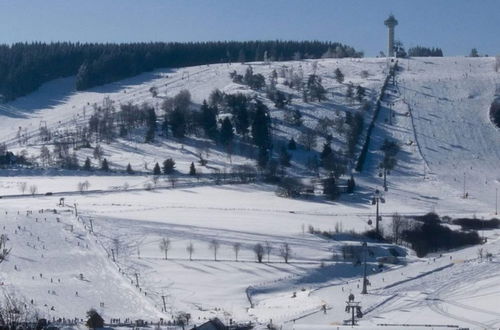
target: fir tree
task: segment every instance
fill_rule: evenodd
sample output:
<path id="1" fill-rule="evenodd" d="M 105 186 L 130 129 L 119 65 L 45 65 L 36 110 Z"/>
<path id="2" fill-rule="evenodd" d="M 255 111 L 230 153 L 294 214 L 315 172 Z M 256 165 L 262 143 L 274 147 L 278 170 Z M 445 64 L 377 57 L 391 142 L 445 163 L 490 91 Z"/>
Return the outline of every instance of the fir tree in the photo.
<path id="1" fill-rule="evenodd" d="M 321 78 L 317 75 L 313 74 L 314 75 L 310 75 L 307 82 L 307 86 L 308 94 L 312 102 L 315 98 L 318 102 L 320 102 L 326 98 L 325 96 L 326 92 L 325 88 L 323 87 Z"/>
<path id="2" fill-rule="evenodd" d="M 184 138 L 186 134 L 187 128 L 187 120 L 185 111 L 179 108 L 175 108 L 171 113 L 169 117 L 169 122 L 171 127 L 172 135 L 177 138 Z"/>
<path id="3" fill-rule="evenodd" d="M 335 200 L 340 194 L 336 181 L 336 179 L 332 177 L 323 180 L 323 192 L 326 197 L 331 200 Z"/>
<path id="4" fill-rule="evenodd" d="M 134 172 L 132 168 L 130 163 L 129 162 L 126 168 L 126 172 L 129 174 L 134 174 Z"/>
<path id="5" fill-rule="evenodd" d="M 153 170 L 153 175 L 161 175 L 161 169 L 159 164 L 157 163 L 156 163 Z"/>
<path id="6" fill-rule="evenodd" d="M 90 158 L 88 157 L 87 157 L 84 163 L 83 169 L 86 171 L 90 171 L 92 170 Z"/>
<path id="7" fill-rule="evenodd" d="M 155 134 L 157 127 L 157 117 L 154 108 L 148 108 L 146 112 L 147 118 L 146 116 L 146 121 L 147 127 L 145 141 L 146 143 L 150 143 L 154 141 Z"/>
<path id="8" fill-rule="evenodd" d="M 217 115 L 217 106 L 209 106 L 205 99 L 200 109 L 200 115 L 201 125 L 204 130 L 206 136 L 214 140 L 216 139 L 217 135 L 217 123 L 216 119 Z"/>
<path id="9" fill-rule="evenodd" d="M 348 98 L 351 102 L 354 95 L 354 92 L 352 83 L 349 83 L 347 89 L 346 94 L 346 98 Z"/>
<path id="10" fill-rule="evenodd" d="M 353 193 L 355 189 L 356 186 L 354 178 L 352 174 L 351 175 L 350 179 L 347 180 L 347 193 Z"/>
<path id="11" fill-rule="evenodd" d="M 101 165 L 101 170 L 106 171 L 106 172 L 109 171 L 109 167 L 108 162 L 106 158 L 104 158 Z"/>
<path id="12" fill-rule="evenodd" d="M 168 137 L 169 129 L 168 115 L 166 113 L 163 117 L 163 120 L 161 124 L 161 131 L 164 138 Z"/>
<path id="13" fill-rule="evenodd" d="M 174 172 L 175 168 L 175 161 L 171 158 L 167 158 L 163 163 L 163 170 L 164 174 L 171 174 Z"/>
<path id="14" fill-rule="evenodd" d="M 280 165 L 287 167 L 291 166 L 290 162 L 292 157 L 290 153 L 288 153 L 287 148 L 284 146 L 282 146 L 280 150 L 279 159 Z"/>
<path id="15" fill-rule="evenodd" d="M 269 161 L 269 153 L 267 149 L 262 147 L 259 148 L 259 149 L 257 161 L 257 165 L 262 169 L 265 169 Z"/>
<path id="16" fill-rule="evenodd" d="M 358 102 L 362 102 L 366 94 L 366 92 L 365 88 L 360 85 L 359 84 L 356 88 L 356 100 L 357 98 Z"/>
<path id="17" fill-rule="evenodd" d="M 325 160 L 326 160 L 331 156 L 333 152 L 329 143 L 325 143 L 323 146 L 323 148 L 320 154 L 320 158 L 322 166 L 324 167 Z"/>
<path id="18" fill-rule="evenodd" d="M 255 145 L 262 149 L 262 148 L 266 149 L 270 148 L 271 144 L 270 118 L 267 107 L 258 99 L 256 105 L 256 110 L 253 121 L 252 126 L 252 137 Z"/>
<path id="19" fill-rule="evenodd" d="M 344 75 L 339 68 L 336 68 L 335 73 L 334 71 L 336 81 L 339 83 L 343 83 L 344 81 Z"/>
<path id="20" fill-rule="evenodd" d="M 86 322 L 86 326 L 91 329 L 103 328 L 104 326 L 104 321 L 103 319 L 95 309 L 90 309 L 87 313 L 88 318 Z"/>
<path id="21" fill-rule="evenodd" d="M 190 176 L 192 176 L 196 175 L 196 169 L 193 161 L 190 166 L 189 173 Z"/>
<path id="22" fill-rule="evenodd" d="M 227 116 L 222 122 L 220 133 L 220 139 L 221 143 L 225 146 L 227 146 L 231 144 L 234 137 L 233 127 L 231 122 L 229 118 Z"/>

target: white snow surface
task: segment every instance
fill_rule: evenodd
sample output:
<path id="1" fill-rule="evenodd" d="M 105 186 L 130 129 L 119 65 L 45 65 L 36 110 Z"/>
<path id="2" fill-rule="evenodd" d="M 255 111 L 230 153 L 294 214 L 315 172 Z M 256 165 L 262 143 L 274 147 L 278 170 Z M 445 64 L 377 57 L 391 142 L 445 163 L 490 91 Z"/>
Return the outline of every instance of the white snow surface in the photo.
<path id="1" fill-rule="evenodd" d="M 182 187 L 174 189 L 164 188 L 150 191 L 122 189 L 125 181 L 133 188 L 140 188 L 149 180 L 147 176 L 71 176 L 66 172 L 6 171 L 0 181 L 0 194 L 20 194 L 18 183 L 36 184 L 41 192 L 65 192 L 66 206 L 59 206 L 59 196 L 22 196 L 0 199 L 3 232 L 8 235 L 12 253 L 8 260 L 0 265 L 1 290 L 13 293 L 49 317 L 83 318 L 88 308 L 95 307 L 106 318 L 168 320 L 179 311 L 190 312 L 196 325 L 216 315 L 223 320 L 252 321 L 262 328 L 271 320 L 287 329 L 331 329 L 341 325 L 350 317 L 344 310 L 348 294 L 353 292 L 366 315 L 358 321 L 364 329 L 379 328 L 381 324 L 409 324 L 413 330 L 428 325 L 454 325 L 476 329 L 500 328 L 500 315 L 495 305 L 500 297 L 500 230 L 482 231 L 489 241 L 481 247 L 493 255 L 491 260 L 479 260 L 477 246 L 417 258 L 411 250 L 400 247 L 407 255 L 401 265 L 388 266 L 378 273 L 376 261 L 369 261 L 369 295 L 360 295 L 362 267 L 332 258 L 346 244 L 360 245 L 360 241 L 344 235 L 333 241 L 308 233 L 308 226 L 334 232 L 336 225 L 358 232 L 371 228 L 366 221 L 374 216 L 374 207 L 369 203 L 374 189 L 382 187 L 377 168 L 382 156 L 379 149 L 385 138 L 395 138 L 402 146 L 396 169 L 389 176 L 389 191 L 385 193 L 386 203 L 381 206 L 384 228 L 388 231 L 390 213 L 421 214 L 431 211 L 450 216 L 494 217 L 496 189 L 500 188 L 500 130 L 489 121 L 488 110 L 498 88 L 500 77 L 494 70 L 494 59 L 453 57 L 400 60 L 401 70 L 396 77 L 397 86 L 390 86 L 373 133 L 365 171 L 357 175 L 358 193 L 335 202 L 326 202 L 319 198 L 293 200 L 275 197 L 274 186 L 262 184 Z M 200 103 L 215 86 L 227 92 L 240 88 L 229 80 L 228 73 L 235 69 L 241 73 L 245 66 L 224 64 L 158 71 L 86 92 L 73 92 L 70 87 L 73 78 L 60 79 L 45 85 L 38 91 L 2 108 L 1 139 L 17 150 L 15 135 L 19 126 L 35 132 L 43 119 L 50 127 L 71 125 L 67 118 L 81 120 L 83 107 L 99 102 L 107 95 L 116 102 L 155 102 L 148 91 L 151 86 L 168 86 L 159 92 L 171 95 L 184 88 L 189 89 L 195 101 Z M 194 158 L 195 144 L 181 148 L 180 142 L 164 141 L 151 146 L 122 141 L 103 147 L 112 163 L 122 167 L 127 160 L 137 167 L 171 156 L 184 171 Z M 318 70 L 332 91 L 343 88 L 333 81 L 333 71 L 338 65 L 346 75 L 346 81 L 367 84 L 374 100 L 386 72 L 386 61 L 381 59 L 318 60 Z M 335 116 L 335 106 L 298 104 L 312 117 Z M 265 253 L 263 263 L 256 263 L 253 248 L 256 242 L 273 246 L 269 258 Z M 112 191 L 80 194 L 75 192 L 77 183 L 88 179 L 92 189 Z M 229 161 L 221 151 L 211 150 L 210 160 L 223 168 Z M 388 255 L 390 244 L 368 243 L 378 256 Z M 286 241 L 292 249 L 290 263 L 284 264 L 279 248 Z M 172 241 L 167 260 L 159 247 L 160 240 L 167 237 Z M 216 262 L 209 242 L 214 239 L 220 243 Z M 304 61 L 285 64 L 308 69 L 312 62 Z M 253 71 L 269 73 L 272 68 L 256 64 Z M 361 69 L 372 73 L 367 82 L 359 76 Z M 185 249 L 190 242 L 194 245 L 193 261 Z M 233 245 L 242 243 L 237 262 Z M 26 110 L 20 113 L 8 110 L 10 106 Z M 249 159 L 234 157 L 232 161 L 243 163 Z M 39 147 L 34 143 L 26 148 L 31 152 Z M 348 105 L 338 101 L 337 109 Z M 294 132 L 281 132 L 286 138 Z M 272 114 L 279 119 L 279 110 Z M 167 301 L 164 311 L 162 297 Z"/>

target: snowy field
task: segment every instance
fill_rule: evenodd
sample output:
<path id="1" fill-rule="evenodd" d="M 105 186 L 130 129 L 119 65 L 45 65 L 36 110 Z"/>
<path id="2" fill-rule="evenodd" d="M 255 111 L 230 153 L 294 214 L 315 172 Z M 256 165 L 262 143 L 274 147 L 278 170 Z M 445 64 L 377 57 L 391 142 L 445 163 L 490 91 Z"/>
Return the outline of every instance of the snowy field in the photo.
<path id="1" fill-rule="evenodd" d="M 20 197 L 0 199 L 1 216 L 13 250 L 8 261 L 0 265 L 2 288 L 33 303 L 42 315 L 80 319 L 91 306 L 97 308 L 106 318 L 169 319 L 179 311 L 191 312 L 194 324 L 216 315 L 223 320 L 253 321 L 263 326 L 271 320 L 287 329 L 334 329 L 350 316 L 344 311 L 347 294 L 354 293 L 366 313 L 359 323 L 367 329 L 382 324 L 442 325 L 454 325 L 476 329 L 500 328 L 500 315 L 496 307 L 500 294 L 500 230 L 482 231 L 489 241 L 481 248 L 493 255 L 491 260 L 478 260 L 478 246 L 417 258 L 411 250 L 401 247 L 407 254 L 402 265 L 387 266 L 379 273 L 374 259 L 369 261 L 369 295 L 360 295 L 362 267 L 338 259 L 344 244 L 361 244 L 348 235 L 340 235 L 331 240 L 309 233 L 308 227 L 334 232 L 336 227 L 361 232 L 372 227 L 366 222 L 374 217 L 374 207 L 369 203 L 374 190 L 383 184 L 376 168 L 382 157 L 379 149 L 386 137 L 396 139 L 402 146 L 397 167 L 388 177 L 389 190 L 385 195 L 387 202 L 381 206 L 383 227 L 387 230 L 391 213 L 418 214 L 435 211 L 441 215 L 492 218 L 495 210 L 495 190 L 500 187 L 500 132 L 489 121 L 487 112 L 500 80 L 499 74 L 494 72 L 494 58 L 429 58 L 402 60 L 395 87 L 390 85 L 373 133 L 366 171 L 356 176 L 359 192 L 328 203 L 317 197 L 301 200 L 282 199 L 274 195 L 274 186 L 260 184 L 181 187 L 177 189 L 137 190 L 150 180 L 147 176 L 82 176 L 26 174 L 22 172 L 0 179 L 0 194 L 20 194 L 19 183 L 37 184 L 39 192 L 74 192 L 79 182 L 89 180 L 92 189 L 112 190 L 116 193 L 67 193 L 65 207 L 59 206 L 59 196 Z M 164 92 L 170 95 L 183 88 L 189 88 L 198 103 L 215 87 L 227 90 L 236 86 L 228 79 L 228 72 L 243 65 L 233 64 L 162 71 L 103 87 L 98 91 L 77 93 L 63 89 L 70 83 L 65 80 L 56 81 L 12 105 L 30 110 L 21 114 L 4 112 L 1 131 L 4 139 L 12 139 L 19 125 L 36 131 L 42 118 L 50 125 L 57 125 L 63 113 L 76 116 L 87 103 L 100 102 L 105 95 L 124 103 L 129 99 L 153 101 L 148 90 L 152 86 L 168 84 Z M 375 95 L 384 77 L 385 61 L 377 59 L 319 61 L 318 70 L 333 71 L 338 61 L 346 71 L 346 81 L 360 76 L 355 73 L 365 69 L 377 75 L 370 88 Z M 158 145 L 137 154 L 114 144 L 104 147 L 113 163 L 122 164 L 128 159 L 138 167 L 160 158 Z M 166 152 L 160 157 L 174 156 L 182 169 L 196 159 L 192 153 L 184 157 L 179 145 L 174 144 L 179 150 Z M 271 245 L 270 255 L 264 254 L 263 263 L 257 263 L 253 249 L 256 243 Z M 387 256 L 390 245 L 370 243 L 377 256 Z M 169 237 L 171 243 L 167 260 L 159 247 L 161 239 Z M 291 248 L 290 263 L 285 263 L 279 250 L 287 242 Z M 228 160 L 211 150 L 215 162 L 225 166 Z M 309 112 L 321 111 L 321 116 L 335 110 L 317 109 L 310 104 Z M 236 242 L 241 244 L 237 262 L 234 247 Z M 194 250 L 190 261 L 187 247 L 191 242 Z M 213 244 L 214 240 L 219 244 L 216 262 Z M 125 182 L 131 191 L 119 191 Z M 43 93 L 46 88 L 63 94 Z M 464 175 L 468 198 L 464 200 Z M 269 67 L 255 66 L 256 73 Z M 336 89 L 333 77 L 329 88 Z"/>

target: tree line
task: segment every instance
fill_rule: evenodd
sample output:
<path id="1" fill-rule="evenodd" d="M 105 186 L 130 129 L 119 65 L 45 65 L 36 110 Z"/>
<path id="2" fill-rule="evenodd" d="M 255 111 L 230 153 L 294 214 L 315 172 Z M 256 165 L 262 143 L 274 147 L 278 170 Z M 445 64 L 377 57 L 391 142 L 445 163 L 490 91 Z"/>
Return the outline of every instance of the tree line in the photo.
<path id="1" fill-rule="evenodd" d="M 186 43 L 170 42 L 110 44 L 61 42 L 53 43 L 16 43 L 12 45 L 0 45 L 0 93 L 4 101 L 9 101 L 34 91 L 44 83 L 53 79 L 77 75 L 75 88 L 82 90 L 129 77 L 158 68 L 167 67 L 180 67 L 227 62 L 299 60 L 305 58 L 322 58 L 326 53 L 330 57 L 362 57 L 362 53 L 349 46 L 334 42 L 310 41 L 280 41 L 248 41 L 190 42 Z"/>
<path id="2" fill-rule="evenodd" d="M 433 47 L 431 48 L 429 47 L 417 46 L 408 49 L 408 56 L 413 57 L 442 57 L 443 53 L 441 49 L 436 47 L 437 48 Z"/>

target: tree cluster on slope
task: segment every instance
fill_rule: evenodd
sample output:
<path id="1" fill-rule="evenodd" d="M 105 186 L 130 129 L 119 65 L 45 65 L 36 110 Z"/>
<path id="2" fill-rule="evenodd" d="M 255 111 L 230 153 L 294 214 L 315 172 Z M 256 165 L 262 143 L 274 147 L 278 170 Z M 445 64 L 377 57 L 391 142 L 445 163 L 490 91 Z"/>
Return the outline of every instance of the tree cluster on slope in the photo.
<path id="1" fill-rule="evenodd" d="M 433 48 L 420 46 L 416 46 L 408 49 L 408 56 L 413 57 L 442 57 L 443 53 L 441 49 L 436 47 L 431 47 Z"/>

